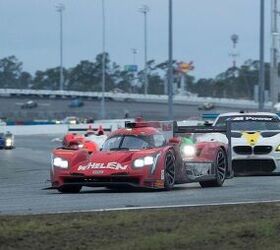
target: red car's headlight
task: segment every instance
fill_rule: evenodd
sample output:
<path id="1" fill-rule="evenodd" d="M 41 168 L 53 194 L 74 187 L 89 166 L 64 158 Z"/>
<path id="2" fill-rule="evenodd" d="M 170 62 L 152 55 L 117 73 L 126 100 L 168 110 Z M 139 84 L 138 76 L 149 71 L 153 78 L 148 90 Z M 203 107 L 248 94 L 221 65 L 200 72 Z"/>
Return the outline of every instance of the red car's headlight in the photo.
<path id="1" fill-rule="evenodd" d="M 147 156 L 143 158 L 141 158 L 134 160 L 133 165 L 136 168 L 141 168 L 145 166 L 149 166 L 154 164 L 154 157 L 152 156 Z"/>
<path id="2" fill-rule="evenodd" d="M 53 166 L 56 167 L 66 169 L 68 168 L 68 161 L 59 157 L 55 157 L 53 160 Z"/>

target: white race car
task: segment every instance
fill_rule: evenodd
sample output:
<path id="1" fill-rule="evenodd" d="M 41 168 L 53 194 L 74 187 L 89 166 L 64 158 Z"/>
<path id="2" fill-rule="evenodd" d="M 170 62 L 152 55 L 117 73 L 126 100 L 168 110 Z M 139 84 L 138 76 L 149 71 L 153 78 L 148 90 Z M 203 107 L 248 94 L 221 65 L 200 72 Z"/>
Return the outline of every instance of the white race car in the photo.
<path id="1" fill-rule="evenodd" d="M 232 139 L 232 166 L 236 175 L 249 174 L 280 174 L 280 119 L 275 113 L 259 112 L 254 113 L 225 113 L 218 116 L 213 125 L 216 126 L 224 126 L 229 118 L 231 119 Z M 224 135 L 214 136 L 208 135 L 210 140 L 217 140 L 225 142 L 228 140 Z"/>

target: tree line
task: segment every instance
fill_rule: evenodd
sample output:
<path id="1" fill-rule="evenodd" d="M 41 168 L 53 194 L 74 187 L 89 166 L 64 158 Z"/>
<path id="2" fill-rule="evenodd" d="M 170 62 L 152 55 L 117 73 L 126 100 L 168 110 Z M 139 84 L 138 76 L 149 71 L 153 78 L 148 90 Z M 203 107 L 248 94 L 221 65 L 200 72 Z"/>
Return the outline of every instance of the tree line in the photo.
<path id="1" fill-rule="evenodd" d="M 239 67 L 232 67 L 219 74 L 214 78 L 201 78 L 196 80 L 193 76 L 186 74 L 184 78 L 186 91 L 198 94 L 198 96 L 207 97 L 250 99 L 254 99 L 254 87 L 258 82 L 258 76 L 259 62 L 256 60 L 247 60 Z M 0 60 L 0 88 L 32 89 L 59 90 L 60 71 L 60 67 L 51 68 L 44 70 L 37 70 L 33 75 L 23 70 L 23 63 L 18 60 L 15 56 L 10 56 Z M 65 81 L 64 86 L 64 90 L 85 91 L 101 91 L 102 71 L 102 54 L 98 54 L 93 62 L 86 60 L 81 61 L 73 68 L 63 69 Z M 127 71 L 115 62 L 112 62 L 108 53 L 106 53 L 105 61 L 106 75 L 105 73 L 106 83 L 106 91 L 119 91 L 129 93 L 144 93 L 144 71 L 141 70 L 135 73 Z M 148 90 L 148 94 L 164 94 L 166 90 L 165 83 L 166 85 L 167 62 L 157 63 L 153 59 L 148 62 L 148 79 L 149 83 Z M 270 65 L 266 62 L 265 69 L 266 90 L 269 88 L 269 71 Z M 174 82 L 178 84 L 181 80 L 180 76 L 176 70 L 176 60 L 174 60 Z"/>

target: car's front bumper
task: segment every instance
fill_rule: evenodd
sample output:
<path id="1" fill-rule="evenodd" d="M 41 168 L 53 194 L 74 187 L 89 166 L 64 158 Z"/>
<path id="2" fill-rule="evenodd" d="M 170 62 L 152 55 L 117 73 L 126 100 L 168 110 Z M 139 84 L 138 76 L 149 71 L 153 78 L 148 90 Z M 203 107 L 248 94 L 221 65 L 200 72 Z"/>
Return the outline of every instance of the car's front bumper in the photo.
<path id="1" fill-rule="evenodd" d="M 272 153 L 264 155 L 257 155 L 253 154 L 249 155 L 242 155 L 234 153 L 232 155 L 232 166 L 235 173 L 236 174 L 280 174 L 280 153 L 276 152 L 272 152 Z"/>
<path id="2" fill-rule="evenodd" d="M 119 175 L 97 176 L 81 176 L 65 175 L 61 175 L 52 180 L 52 188 L 58 188 L 62 186 L 73 186 L 78 185 L 76 186 L 97 187 L 124 187 L 145 188 L 160 189 L 164 188 L 164 181 L 162 180 L 147 178 L 141 175 Z"/>

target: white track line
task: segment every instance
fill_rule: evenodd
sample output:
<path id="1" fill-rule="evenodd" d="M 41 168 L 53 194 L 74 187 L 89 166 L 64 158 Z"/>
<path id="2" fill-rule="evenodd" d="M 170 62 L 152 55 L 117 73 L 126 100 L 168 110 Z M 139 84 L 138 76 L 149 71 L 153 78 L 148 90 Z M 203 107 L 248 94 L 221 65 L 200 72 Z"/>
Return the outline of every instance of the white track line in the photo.
<path id="1" fill-rule="evenodd" d="M 280 200 L 269 200 L 265 201 L 254 201 L 234 202 L 223 203 L 199 204 L 193 204 L 177 205 L 157 206 L 150 206 L 136 207 L 138 206 L 132 207 L 111 208 L 97 209 L 82 210 L 64 211 L 51 212 L 43 213 L 30 213 L 33 214 L 59 214 L 78 213 L 82 213 L 99 212 L 103 212 L 122 211 L 143 210 L 165 209 L 178 208 L 185 208 L 200 207 L 211 206 L 209 207 L 220 206 L 238 205 L 255 204 L 278 203 L 279 202 L 280 204 Z"/>

